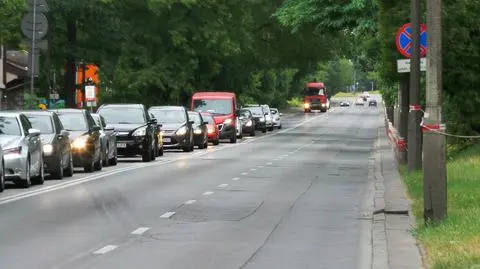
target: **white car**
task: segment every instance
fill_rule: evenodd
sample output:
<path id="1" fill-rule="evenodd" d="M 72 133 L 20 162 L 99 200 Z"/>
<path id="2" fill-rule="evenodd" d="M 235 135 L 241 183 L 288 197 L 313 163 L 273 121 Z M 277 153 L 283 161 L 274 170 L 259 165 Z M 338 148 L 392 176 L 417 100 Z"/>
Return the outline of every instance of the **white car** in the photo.
<path id="1" fill-rule="evenodd" d="M 273 119 L 273 125 L 279 129 L 281 129 L 282 128 L 281 117 L 283 114 L 279 112 L 277 108 L 270 108 L 270 111 L 272 115 Z"/>
<path id="2" fill-rule="evenodd" d="M 356 106 L 364 106 L 364 102 L 365 103 L 363 98 L 358 98 L 355 103 Z"/>

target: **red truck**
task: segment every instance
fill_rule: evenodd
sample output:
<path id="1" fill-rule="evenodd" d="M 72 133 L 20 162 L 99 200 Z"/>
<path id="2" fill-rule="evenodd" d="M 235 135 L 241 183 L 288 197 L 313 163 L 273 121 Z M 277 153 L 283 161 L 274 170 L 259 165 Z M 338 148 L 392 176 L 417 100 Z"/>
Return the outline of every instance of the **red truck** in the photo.
<path id="1" fill-rule="evenodd" d="M 231 143 L 236 143 L 238 133 L 241 133 L 241 126 L 238 119 L 239 113 L 236 96 L 236 94 L 232 92 L 197 92 L 192 95 L 190 111 L 208 112 L 213 116 L 214 120 L 217 125 L 220 132 L 220 139 L 229 139 Z"/>
<path id="2" fill-rule="evenodd" d="M 327 90 L 323 82 L 308 82 L 306 86 L 304 94 L 304 113 L 310 112 L 313 110 L 320 110 L 325 113 L 329 107 L 329 103 L 328 99 Z"/>

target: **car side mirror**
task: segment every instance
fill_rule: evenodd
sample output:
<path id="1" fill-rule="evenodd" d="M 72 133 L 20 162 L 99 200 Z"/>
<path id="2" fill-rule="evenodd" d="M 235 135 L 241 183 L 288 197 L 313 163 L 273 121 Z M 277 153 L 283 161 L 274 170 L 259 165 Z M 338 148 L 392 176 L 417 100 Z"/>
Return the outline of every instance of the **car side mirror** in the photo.
<path id="1" fill-rule="evenodd" d="M 40 130 L 32 128 L 31 127 L 28 131 L 28 134 L 31 136 L 39 136 L 41 134 Z"/>
<path id="2" fill-rule="evenodd" d="M 189 122 L 188 120 L 188 124 L 192 125 L 196 122 L 190 120 Z"/>
<path id="3" fill-rule="evenodd" d="M 235 116 L 238 116 L 236 117 L 240 116 L 240 110 L 235 110 L 235 114 L 234 112 Z"/>
<path id="4" fill-rule="evenodd" d="M 149 120 L 150 125 L 151 124 L 157 124 L 157 119 L 153 119 L 155 118 Z"/>
<path id="5" fill-rule="evenodd" d="M 96 125 L 94 125 L 93 127 L 92 125 L 91 131 L 94 132 L 102 130 L 101 129 L 101 127 Z"/>
<path id="6" fill-rule="evenodd" d="M 264 114 L 265 116 L 269 114 L 270 113 L 266 112 Z"/>
<path id="7" fill-rule="evenodd" d="M 103 129 L 106 131 L 114 131 L 114 127 L 110 126 L 108 126 Z"/>
<path id="8" fill-rule="evenodd" d="M 66 130 L 61 130 L 60 135 L 60 137 L 64 138 L 62 137 L 68 137 L 70 134 L 70 132 Z"/>

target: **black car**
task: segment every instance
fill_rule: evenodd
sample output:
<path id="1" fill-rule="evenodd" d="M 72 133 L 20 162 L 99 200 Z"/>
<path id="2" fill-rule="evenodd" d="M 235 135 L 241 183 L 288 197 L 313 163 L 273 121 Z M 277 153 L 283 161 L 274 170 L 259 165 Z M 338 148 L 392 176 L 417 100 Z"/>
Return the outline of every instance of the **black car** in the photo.
<path id="1" fill-rule="evenodd" d="M 204 121 L 203 118 L 199 112 L 190 111 L 188 112 L 189 118 L 189 119 L 193 121 L 194 139 L 194 143 L 196 147 L 197 145 L 199 149 L 203 149 L 208 147 L 208 136 L 207 121 Z"/>
<path id="2" fill-rule="evenodd" d="M 265 113 L 266 113 L 263 107 L 259 105 L 248 105 L 243 107 L 242 108 L 242 109 L 246 109 L 250 111 L 252 114 L 254 121 L 256 130 L 261 130 L 263 134 L 267 132 L 267 124 L 266 117 Z"/>
<path id="3" fill-rule="evenodd" d="M 85 172 L 91 172 L 102 169 L 102 152 L 100 134 L 100 127 L 96 125 L 94 120 L 89 112 L 84 109 L 60 109 L 56 111 L 65 130 L 69 131 L 69 134 L 73 156 L 73 163 L 74 167 L 83 167 Z"/>
<path id="4" fill-rule="evenodd" d="M 350 105 L 351 104 L 347 101 L 340 101 L 340 107 L 349 107 Z"/>
<path id="5" fill-rule="evenodd" d="M 250 110 L 243 108 L 241 109 L 240 110 L 240 115 L 239 119 L 240 119 L 242 125 L 242 129 L 243 133 L 246 133 L 250 135 L 251 136 L 255 136 L 255 119 L 253 116 L 253 115 Z"/>
<path id="6" fill-rule="evenodd" d="M 51 177 L 55 179 L 62 179 L 64 176 L 69 177 L 73 176 L 73 162 L 72 153 L 69 135 L 69 132 L 65 130 L 57 114 L 52 111 L 27 111 L 23 113 L 29 120 L 33 128 L 40 130 L 41 134 L 40 137 L 42 142 L 43 150 L 42 148 L 43 153 L 44 171 L 50 174 Z"/>
<path id="7" fill-rule="evenodd" d="M 108 127 L 113 127 L 115 130 L 117 155 L 119 156 L 132 157 L 141 154 L 143 162 L 149 162 L 156 159 L 154 158 L 159 155 L 158 130 L 156 119 L 152 119 L 145 106 L 141 104 L 105 104 L 98 108 L 97 113 L 105 118 Z"/>
<path id="8" fill-rule="evenodd" d="M 181 149 L 186 152 L 194 151 L 194 140 L 193 121 L 189 119 L 188 111 L 185 107 L 179 106 L 155 106 L 150 108 L 149 109 L 149 113 L 153 114 L 158 121 L 162 126 L 163 145 L 165 149 Z"/>
<path id="9" fill-rule="evenodd" d="M 377 104 L 377 101 L 374 99 L 373 99 L 369 101 L 368 106 L 370 107 L 371 106 L 375 106 L 376 108 Z"/>
<path id="10" fill-rule="evenodd" d="M 101 127 L 101 133 L 102 153 L 103 166 L 117 165 L 117 159 L 116 138 L 114 128 L 110 126 L 108 128 L 104 117 L 98 114 L 92 114 L 92 118 L 93 117 L 97 125 Z"/>

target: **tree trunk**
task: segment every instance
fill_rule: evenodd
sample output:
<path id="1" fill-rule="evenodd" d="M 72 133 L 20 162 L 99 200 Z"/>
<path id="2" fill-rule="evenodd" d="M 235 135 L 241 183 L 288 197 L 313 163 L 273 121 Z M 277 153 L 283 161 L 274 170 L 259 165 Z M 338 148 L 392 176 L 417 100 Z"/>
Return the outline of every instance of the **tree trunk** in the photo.
<path id="1" fill-rule="evenodd" d="M 75 107 L 75 101 L 76 79 L 76 57 L 75 57 L 77 37 L 76 25 L 76 21 L 72 19 L 67 19 L 67 37 L 69 45 L 69 50 L 66 61 L 65 80 L 65 93 L 66 107 Z"/>

